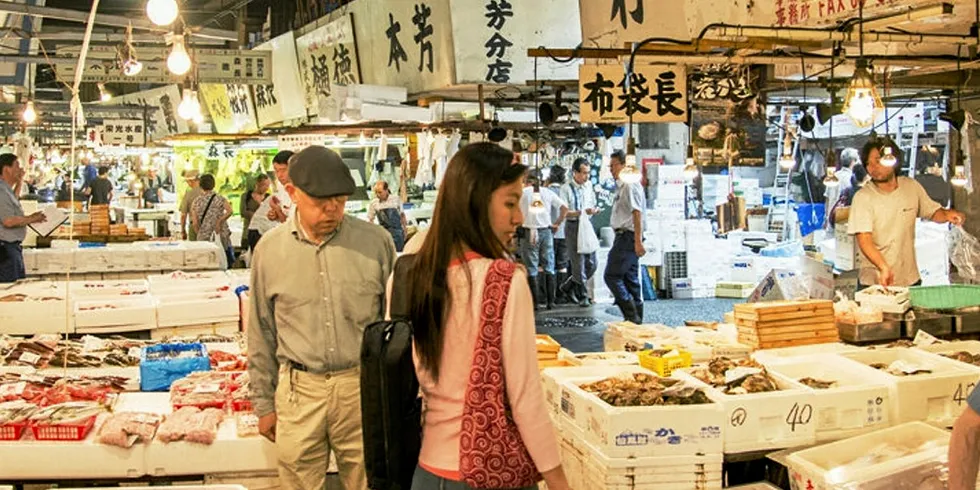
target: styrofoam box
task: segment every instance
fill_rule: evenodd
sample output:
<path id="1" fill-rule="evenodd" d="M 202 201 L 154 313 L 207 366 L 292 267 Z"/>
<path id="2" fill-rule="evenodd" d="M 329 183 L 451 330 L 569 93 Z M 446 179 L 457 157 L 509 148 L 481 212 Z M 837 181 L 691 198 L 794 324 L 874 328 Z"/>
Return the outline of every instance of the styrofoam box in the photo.
<path id="1" fill-rule="evenodd" d="M 148 261 L 148 252 L 144 247 L 133 244 L 121 244 L 109 243 L 105 248 L 111 252 L 111 260 L 108 265 L 108 270 L 113 271 L 143 271 L 149 269 L 150 265 Z"/>
<path id="2" fill-rule="evenodd" d="M 580 385 L 602 380 L 608 377 L 593 375 L 586 377 L 565 379 L 560 384 L 562 413 L 582 429 L 586 439 L 609 457 L 624 458 L 678 456 L 721 453 L 723 446 L 724 415 L 721 404 L 715 403 L 700 405 L 638 407 L 613 407 L 596 396 L 581 389 Z M 716 399 L 709 388 L 698 381 L 693 381 L 704 389 L 709 398 Z M 627 372 L 635 368 L 631 366 L 620 366 Z"/>
<path id="3" fill-rule="evenodd" d="M 41 249 L 35 251 L 36 270 L 36 274 L 43 274 L 62 273 L 71 270 L 73 261 L 72 249 L 55 249 Z"/>
<path id="4" fill-rule="evenodd" d="M 124 298 L 112 298 L 86 299 L 75 301 L 74 310 L 76 330 L 82 333 L 96 331 L 151 330 L 156 327 L 156 301 L 151 297 L 138 298 L 128 297 Z M 90 310 L 85 308 L 102 306 L 111 304 L 114 308 L 101 308 Z"/>
<path id="5" fill-rule="evenodd" d="M 168 327 L 159 327 L 149 332 L 152 340 L 164 340 L 176 337 L 194 337 L 202 335 L 231 335 L 240 331 L 238 322 L 232 321 L 233 322 L 211 323 L 213 324 Z"/>
<path id="6" fill-rule="evenodd" d="M 950 433 L 921 422 L 911 422 L 871 433 L 796 452 L 788 456 L 787 461 L 790 473 L 791 487 L 795 490 L 813 489 L 818 490 L 835 490 L 845 485 L 849 488 L 871 488 L 860 484 L 896 474 L 925 465 L 935 465 L 945 460 Z M 864 466 L 855 471 L 849 471 L 845 466 L 867 456 L 870 451 L 884 444 L 890 446 L 914 450 L 927 445 L 930 449 L 918 451 L 904 457 L 887 459 L 876 465 Z M 917 489 L 920 480 L 907 479 L 903 485 L 890 488 Z M 872 488 L 889 488 L 876 485 Z"/>
<path id="7" fill-rule="evenodd" d="M 99 281 L 72 281 L 69 286 L 72 295 L 77 298 L 82 297 L 109 297 L 139 295 L 149 294 L 149 286 L 146 280 L 101 280 Z"/>
<path id="8" fill-rule="evenodd" d="M 31 275 L 37 274 L 38 270 L 37 257 L 35 249 L 24 248 L 23 251 L 23 257 L 25 269 L 26 274 Z"/>
<path id="9" fill-rule="evenodd" d="M 92 248 L 84 248 L 73 251 L 75 255 L 74 261 L 75 265 L 73 271 L 78 273 L 101 272 L 106 270 L 110 270 L 110 265 L 112 261 L 111 252 L 104 247 L 94 247 Z"/>
<path id="10" fill-rule="evenodd" d="M 932 373 L 901 377 L 897 377 L 878 370 L 874 373 L 890 385 L 894 401 L 892 405 L 893 424 L 914 421 L 925 421 L 941 427 L 949 427 L 961 413 L 966 399 L 969 394 L 968 386 L 977 382 L 980 369 L 920 350 L 899 348 L 840 353 L 836 355 L 859 362 L 867 366 L 873 363 L 882 363 L 889 365 L 898 359 L 921 366 L 928 366 Z"/>
<path id="11" fill-rule="evenodd" d="M 686 184 L 660 184 L 656 187 L 657 195 L 657 199 L 672 200 L 681 200 L 685 199 Z"/>
<path id="12" fill-rule="evenodd" d="M 851 352 L 864 350 L 863 348 L 847 344 L 836 342 L 838 343 L 828 343 L 779 348 L 758 350 L 751 355 L 756 361 L 765 365 L 775 364 L 783 362 L 794 362 L 796 357 L 818 354 L 833 354 L 845 352 Z"/>
<path id="13" fill-rule="evenodd" d="M 642 348 L 646 343 L 666 343 L 682 341 L 673 328 L 661 325 L 637 325 L 625 322 L 609 323 L 604 333 L 604 348 L 606 352 L 626 351 L 628 345 L 638 349 Z"/>
<path id="14" fill-rule="evenodd" d="M 855 301 L 864 306 L 872 306 L 884 312 L 902 314 L 911 308 L 909 292 L 908 288 L 897 287 L 887 288 L 894 293 L 894 296 L 889 296 L 877 294 L 872 294 L 866 291 L 860 291 L 855 294 Z"/>
<path id="15" fill-rule="evenodd" d="M 839 357 L 830 354 L 796 358 L 787 362 L 768 366 L 769 371 L 780 374 L 797 381 L 806 377 L 827 381 L 836 381 L 837 385 L 828 389 L 806 388 L 814 392 L 813 416 L 816 422 L 816 436 L 818 442 L 836 440 L 857 435 L 889 426 L 892 400 L 889 385 L 867 370 L 874 369 L 851 362 L 841 362 Z"/>
<path id="16" fill-rule="evenodd" d="M 238 322 L 240 318 L 240 305 L 238 297 L 231 291 L 210 293 L 162 294 L 156 296 L 158 303 L 158 324 L 161 328 L 168 327 L 226 322 Z"/>
<path id="17" fill-rule="evenodd" d="M 958 341 L 942 342 L 929 345 L 917 346 L 918 349 L 939 355 L 948 354 L 964 351 L 974 355 L 980 354 L 980 341 L 972 340 L 965 340 L 963 341 Z"/>
<path id="18" fill-rule="evenodd" d="M 188 242 L 185 244 L 184 261 L 184 267 L 188 269 L 218 269 L 220 262 L 220 255 L 225 253 L 221 250 L 213 243 L 207 242 Z"/>
<path id="19" fill-rule="evenodd" d="M 66 300 L 10 302 L 0 302 L 0 333 L 18 335 L 73 333 L 75 329 L 73 319 L 68 313 Z"/>
<path id="20" fill-rule="evenodd" d="M 638 372 L 648 374 L 654 374 L 650 371 L 642 367 L 638 365 L 620 366 L 597 365 L 591 366 L 565 367 L 557 367 L 547 368 L 541 371 L 541 378 L 546 402 L 556 413 L 561 411 L 561 392 L 560 383 L 567 379 L 588 376 L 593 376 L 611 377 L 626 373 Z"/>
<path id="21" fill-rule="evenodd" d="M 734 282 L 752 283 L 757 285 L 758 281 L 758 274 L 754 265 L 754 259 L 750 257 L 737 257 L 732 259 L 730 274 L 730 280 Z"/>
<path id="22" fill-rule="evenodd" d="M 813 392 L 792 379 L 775 372 L 770 372 L 780 391 L 739 395 L 728 395 L 713 387 L 709 387 L 709 396 L 720 401 L 724 409 L 725 434 L 724 453 L 734 453 L 799 446 L 813 444 L 816 440 L 816 423 L 814 410 L 815 398 Z M 674 376 L 681 379 L 698 381 L 689 373 L 689 369 L 676 370 Z"/>
<path id="23" fill-rule="evenodd" d="M 574 353 L 568 360 L 579 366 L 610 366 L 633 365 L 639 365 L 639 359 L 637 353 L 633 352 L 621 351 L 617 352 Z"/>
<path id="24" fill-rule="evenodd" d="M 859 247 L 857 246 L 855 236 L 848 233 L 846 223 L 840 223 L 835 226 L 836 254 L 834 262 L 835 268 L 844 271 L 849 271 L 858 267 L 859 256 Z"/>
<path id="25" fill-rule="evenodd" d="M 162 242 L 164 243 L 153 243 L 145 244 L 146 253 L 146 257 L 149 268 L 156 270 L 178 270 L 183 268 L 185 263 L 185 248 L 179 243 Z"/>

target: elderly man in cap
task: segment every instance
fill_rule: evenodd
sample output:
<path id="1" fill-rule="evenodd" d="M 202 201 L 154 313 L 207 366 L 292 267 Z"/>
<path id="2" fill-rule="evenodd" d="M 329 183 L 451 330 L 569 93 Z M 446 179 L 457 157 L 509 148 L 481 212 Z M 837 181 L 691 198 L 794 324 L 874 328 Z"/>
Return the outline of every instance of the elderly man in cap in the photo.
<path id="1" fill-rule="evenodd" d="M 196 170 L 184 170 L 183 176 L 188 187 L 181 200 L 179 208 L 181 215 L 181 229 L 182 237 L 190 241 L 196 241 L 196 233 L 192 225 L 189 227 L 187 222 L 191 212 L 191 206 L 197 198 L 205 193 L 199 186 L 199 172 Z"/>
<path id="2" fill-rule="evenodd" d="M 364 221 L 345 217 L 345 203 L 356 187 L 349 170 L 337 153 L 320 146 L 311 146 L 295 154 L 290 161 L 288 190 L 296 212 L 287 222 L 264 235 L 255 248 L 251 280 L 251 313 L 248 329 L 249 370 L 251 381 L 251 399 L 259 421 L 259 432 L 277 444 L 281 487 L 288 489 L 323 489 L 330 450 L 336 453 L 340 475 L 346 490 L 367 489 L 363 452 L 360 403 L 359 358 L 362 335 L 366 326 L 384 318 L 386 284 L 396 258 L 392 237 L 382 228 Z"/>

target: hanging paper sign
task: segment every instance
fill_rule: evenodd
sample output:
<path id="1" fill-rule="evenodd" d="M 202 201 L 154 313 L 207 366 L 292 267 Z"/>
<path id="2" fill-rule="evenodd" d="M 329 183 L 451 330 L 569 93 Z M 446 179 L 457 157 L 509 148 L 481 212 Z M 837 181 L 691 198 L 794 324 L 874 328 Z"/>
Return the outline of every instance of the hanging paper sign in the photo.
<path id="1" fill-rule="evenodd" d="M 278 138 L 278 147 L 280 151 L 290 151 L 297 152 L 309 146 L 318 145 L 324 146 L 327 145 L 327 136 L 322 134 L 290 134 L 288 135 L 280 135 Z"/>
<path id="2" fill-rule="evenodd" d="M 96 126 L 94 127 L 90 127 L 86 129 L 85 146 L 91 148 L 100 148 L 103 144 L 103 134 L 104 126 Z"/>
<path id="3" fill-rule="evenodd" d="M 176 134 L 185 133 L 189 131 L 187 122 L 177 116 L 177 106 L 181 99 L 181 93 L 177 85 L 170 85 L 154 89 L 125 95 L 112 98 L 109 102 L 103 103 L 109 105 L 129 105 L 155 107 L 147 110 L 145 121 L 149 141 L 158 141 Z"/>
<path id="4" fill-rule="evenodd" d="M 104 144 L 109 145 L 141 146 L 144 145 L 144 132 L 143 121 L 138 119 L 124 119 L 112 120 L 108 119 L 104 120 L 103 131 L 103 138 Z"/>
<path id="5" fill-rule="evenodd" d="M 580 5 L 582 39 L 587 40 L 599 47 L 608 48 L 622 48 L 627 42 L 638 42 L 651 37 L 660 37 L 682 39 L 689 39 L 690 35 L 685 15 L 685 1 L 627 0 L 581 0 Z"/>
<path id="6" fill-rule="evenodd" d="M 189 52 L 194 64 L 195 79 L 204 83 L 233 83 L 256 84 L 268 83 L 272 81 L 271 72 L 272 54 L 267 51 L 253 50 L 247 51 L 190 47 Z M 144 68 L 135 76 L 125 76 L 119 66 L 119 54 L 116 46 L 106 46 L 92 45 L 87 52 L 82 81 L 89 82 L 133 83 L 171 83 L 183 81 L 184 76 L 173 75 L 165 64 L 171 48 L 163 46 L 154 47 L 144 46 L 136 48 L 139 59 Z M 75 63 L 55 65 L 59 77 L 68 81 L 74 77 L 77 68 Z M 57 55 L 79 57 L 81 46 L 57 46 Z"/>
<path id="7" fill-rule="evenodd" d="M 556 47 L 577 46 L 582 42 L 581 31 L 577 26 L 579 22 L 579 0 L 485 0 L 480 2 L 452 2 L 453 45 L 455 52 L 457 83 L 506 84 L 511 83 L 522 84 L 535 78 L 535 62 L 537 62 L 537 77 L 542 80 L 560 80 L 574 78 L 577 73 L 578 62 L 558 63 L 548 58 L 534 59 L 526 56 L 527 49 L 541 46 Z M 552 29 L 545 26 L 562 26 L 562 29 Z"/>
<path id="8" fill-rule="evenodd" d="M 304 97 L 305 89 L 300 79 L 298 66 L 295 39 L 292 30 L 255 48 L 257 50 L 272 51 L 272 61 L 275 68 L 272 74 L 273 84 L 252 85 L 255 103 L 257 122 L 260 127 L 265 127 L 285 121 L 296 119 L 306 119 L 307 113 Z"/>
<path id="9" fill-rule="evenodd" d="M 330 97 L 334 86 L 343 86 L 357 84 L 361 81 L 359 60 L 355 38 L 352 15 L 348 14 L 296 38 L 296 52 L 305 95 L 305 107 L 316 114 L 319 97 Z"/>
<path id="10" fill-rule="evenodd" d="M 199 84 L 199 95 L 203 106 L 207 108 L 216 131 L 221 134 L 239 134 L 256 132 L 258 128 L 255 117 L 255 110 L 247 86 L 235 84 Z"/>
<path id="11" fill-rule="evenodd" d="M 740 102 L 751 98 L 755 95 L 757 82 L 760 78 L 758 73 L 752 70 L 750 66 L 745 66 L 725 64 L 714 64 L 710 65 L 703 65 L 693 70 L 690 75 L 691 95 L 694 100 L 712 101 L 717 100 L 729 100 L 733 102 Z"/>
<path id="12" fill-rule="evenodd" d="M 681 65 L 636 65 L 629 84 L 626 83 L 625 70 L 622 65 L 581 65 L 579 73 L 580 120 L 584 122 L 603 123 L 615 123 L 628 122 L 631 115 L 634 123 L 663 122 L 686 122 L 688 109 L 686 69 Z"/>

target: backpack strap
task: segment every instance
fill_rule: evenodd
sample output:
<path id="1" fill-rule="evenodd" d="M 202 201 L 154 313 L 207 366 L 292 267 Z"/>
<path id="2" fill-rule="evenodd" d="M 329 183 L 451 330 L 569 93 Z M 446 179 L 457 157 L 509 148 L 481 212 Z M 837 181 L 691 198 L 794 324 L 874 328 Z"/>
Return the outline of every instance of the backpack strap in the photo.
<path id="1" fill-rule="evenodd" d="M 396 261 L 394 268 L 390 312 L 391 320 L 400 319 L 404 320 L 409 318 L 409 302 L 410 300 L 408 279 L 416 261 L 416 256 L 412 254 L 400 256 Z"/>

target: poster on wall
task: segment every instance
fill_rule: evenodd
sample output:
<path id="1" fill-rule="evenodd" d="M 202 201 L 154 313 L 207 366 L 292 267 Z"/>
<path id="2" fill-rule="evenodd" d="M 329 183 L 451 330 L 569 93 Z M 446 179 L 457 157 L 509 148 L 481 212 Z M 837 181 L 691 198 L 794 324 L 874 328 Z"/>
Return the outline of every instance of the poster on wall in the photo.
<path id="1" fill-rule="evenodd" d="M 148 110 L 145 123 L 147 130 L 146 134 L 150 141 L 158 141 L 176 134 L 187 133 L 189 129 L 187 122 L 177 116 L 177 107 L 182 99 L 180 90 L 176 84 L 111 98 L 105 105 L 129 105 L 155 107 Z"/>
<path id="2" fill-rule="evenodd" d="M 624 65 L 581 65 L 579 72 L 579 86 L 580 118 L 581 122 L 606 123 L 627 123 L 631 115 L 634 123 L 669 122 L 686 122 L 688 109 L 687 81 L 686 68 L 682 65 L 636 65 L 628 85 Z"/>
<path id="3" fill-rule="evenodd" d="M 206 108 L 210 116 L 215 130 L 221 134 L 232 134 L 253 133 L 258 131 L 255 115 L 255 108 L 247 85 L 235 84 L 199 84 L 199 95 L 202 106 Z"/>
<path id="4" fill-rule="evenodd" d="M 695 157 L 700 165 L 729 165 L 729 153 L 724 150 L 737 151 L 738 158 L 732 162 L 737 165 L 750 166 L 765 166 L 766 127 L 765 110 L 759 104 L 757 98 L 753 97 L 741 103 L 735 103 L 729 100 L 695 101 L 692 113 L 692 123 L 693 145 L 695 149 Z"/>
<path id="5" fill-rule="evenodd" d="M 574 47 L 582 43 L 579 19 L 579 0 L 489 0 L 475 3 L 467 0 L 451 0 L 452 39 L 455 52 L 456 83 L 499 84 L 522 84 L 535 78 L 535 61 L 537 61 L 537 77 L 541 80 L 565 80 L 575 78 L 579 60 L 561 64 L 549 58 L 536 59 L 527 57 L 527 49 L 541 47 Z M 552 26 L 563 26 L 559 30 Z"/>
<path id="6" fill-rule="evenodd" d="M 304 89 L 304 103 L 307 110 L 312 116 L 318 113 L 319 98 L 323 97 L 330 98 L 334 86 L 343 86 L 361 83 L 360 65 L 353 21 L 353 14 L 348 13 L 303 35 L 296 38 L 296 52 L 300 75 Z"/>
<path id="7" fill-rule="evenodd" d="M 299 75 L 294 32 L 290 31 L 254 48 L 258 50 L 267 50 L 272 51 L 272 61 L 274 68 L 272 72 L 272 84 L 252 85 L 256 109 L 257 121 L 260 127 L 265 127 L 285 121 L 296 119 L 305 119 L 307 114 L 304 96 L 304 87 Z"/>

